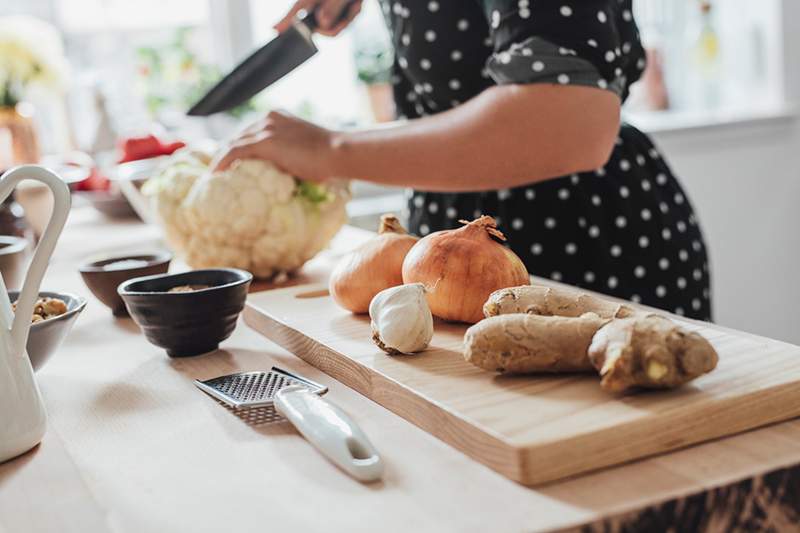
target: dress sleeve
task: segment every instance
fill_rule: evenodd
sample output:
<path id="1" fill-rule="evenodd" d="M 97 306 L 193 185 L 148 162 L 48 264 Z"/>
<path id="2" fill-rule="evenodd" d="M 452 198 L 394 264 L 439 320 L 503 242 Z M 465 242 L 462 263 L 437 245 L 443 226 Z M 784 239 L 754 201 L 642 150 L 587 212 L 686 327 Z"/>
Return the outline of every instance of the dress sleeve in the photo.
<path id="1" fill-rule="evenodd" d="M 634 26 L 628 0 L 482 0 L 490 28 L 493 51 L 487 62 L 487 71 L 498 84 L 546 83 L 591 86 L 612 91 L 624 99 L 627 95 L 627 84 L 645 68 L 637 33 L 624 32 L 627 39 L 623 41 L 621 27 Z"/>

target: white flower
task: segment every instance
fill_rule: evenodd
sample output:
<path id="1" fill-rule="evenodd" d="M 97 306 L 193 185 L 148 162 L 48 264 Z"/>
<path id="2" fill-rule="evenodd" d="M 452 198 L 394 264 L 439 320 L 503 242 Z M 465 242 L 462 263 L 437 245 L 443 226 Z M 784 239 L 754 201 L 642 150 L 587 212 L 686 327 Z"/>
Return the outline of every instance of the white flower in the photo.
<path id="1" fill-rule="evenodd" d="M 60 34 L 55 27 L 37 18 L 25 16 L 0 17 L 0 85 L 10 84 L 20 86 L 24 86 L 32 83 L 57 90 L 62 87 L 67 74 L 67 66 Z"/>

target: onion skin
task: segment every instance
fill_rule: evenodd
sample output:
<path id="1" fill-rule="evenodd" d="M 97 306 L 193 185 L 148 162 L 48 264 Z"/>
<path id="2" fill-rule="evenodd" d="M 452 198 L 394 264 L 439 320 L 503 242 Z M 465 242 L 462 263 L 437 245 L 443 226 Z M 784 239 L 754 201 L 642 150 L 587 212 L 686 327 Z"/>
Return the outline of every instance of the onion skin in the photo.
<path id="1" fill-rule="evenodd" d="M 405 256 L 417 241 L 417 237 L 407 234 L 394 215 L 384 215 L 377 235 L 343 258 L 334 268 L 329 281 L 329 292 L 338 305 L 354 313 L 367 313 L 371 302 L 374 296 L 385 289 L 403 284 L 402 275 L 402 266 Z"/>
<path id="2" fill-rule="evenodd" d="M 427 298 L 432 314 L 447 321 L 476 323 L 484 318 L 483 306 L 493 291 L 505 288 L 529 284 L 529 274 L 518 256 L 495 240 L 495 238 L 505 240 L 491 217 L 483 216 L 476 220 L 458 229 L 435 232 L 419 240 L 406 255 L 402 270 L 404 283 L 423 283 L 428 289 Z"/>

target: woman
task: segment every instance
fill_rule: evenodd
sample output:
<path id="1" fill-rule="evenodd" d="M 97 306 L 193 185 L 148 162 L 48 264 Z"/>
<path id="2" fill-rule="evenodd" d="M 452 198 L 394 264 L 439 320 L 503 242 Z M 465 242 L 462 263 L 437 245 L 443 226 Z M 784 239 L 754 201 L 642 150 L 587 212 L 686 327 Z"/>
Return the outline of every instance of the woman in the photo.
<path id="1" fill-rule="evenodd" d="M 366 180 L 386 185 L 410 187 L 410 230 L 420 235 L 459 225 L 458 221 L 489 213 L 497 218 L 512 247 L 533 274 L 701 319 L 710 319 L 709 276 L 705 245 L 691 205 L 663 159 L 645 135 L 620 121 L 620 106 L 645 67 L 645 56 L 631 12 L 631 0 L 385 0 L 381 3 L 395 43 L 394 94 L 400 116 L 410 120 L 396 127 L 356 132 L 330 131 L 282 113 L 272 113 L 237 139 L 220 161 L 220 169 L 239 157 L 265 158 L 300 178 L 323 181 L 335 176 Z M 323 34 L 337 34 L 356 15 L 361 5 L 339 0 L 301 0 L 275 28 L 285 30 L 298 10 L 317 8 Z M 343 22 L 335 22 L 343 9 L 348 9 Z"/>

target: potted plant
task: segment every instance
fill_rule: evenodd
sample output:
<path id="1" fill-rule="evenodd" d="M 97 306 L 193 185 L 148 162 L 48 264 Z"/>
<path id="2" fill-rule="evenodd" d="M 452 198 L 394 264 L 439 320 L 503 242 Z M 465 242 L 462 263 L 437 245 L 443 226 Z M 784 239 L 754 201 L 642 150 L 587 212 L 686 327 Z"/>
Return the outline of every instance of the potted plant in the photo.
<path id="1" fill-rule="evenodd" d="M 394 56 L 391 47 L 381 39 L 376 38 L 368 39 L 356 40 L 355 55 L 355 61 L 358 79 L 365 84 L 373 116 L 376 122 L 387 122 L 395 119 L 395 109 L 392 91 L 391 78 L 391 72 Z"/>
<path id="2" fill-rule="evenodd" d="M 0 169 L 23 163 L 36 163 L 39 158 L 39 148 L 32 119 L 33 105 L 23 102 L 28 90 L 35 86 L 56 90 L 61 85 L 66 67 L 60 35 L 53 26 L 36 18 L 25 16 L 0 17 Z"/>

